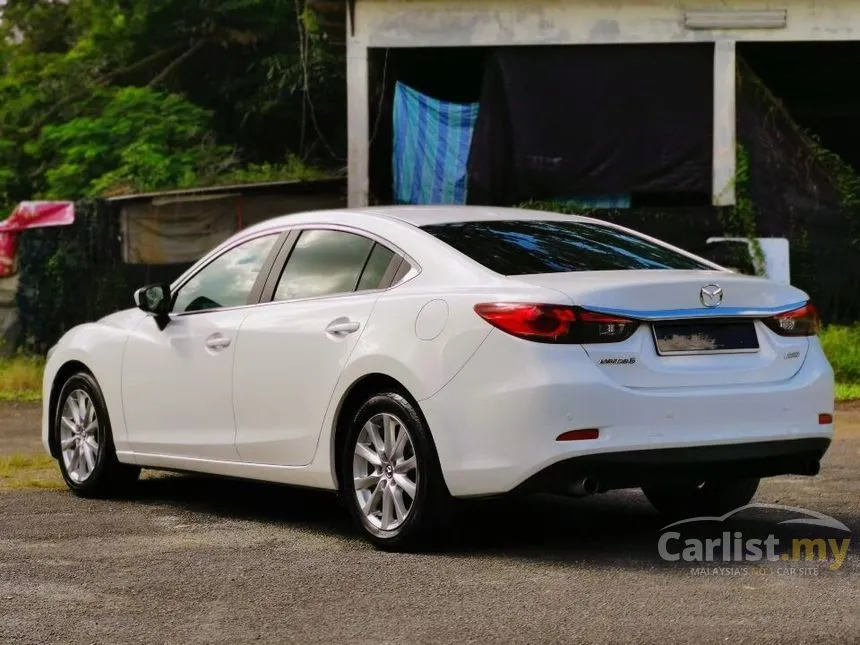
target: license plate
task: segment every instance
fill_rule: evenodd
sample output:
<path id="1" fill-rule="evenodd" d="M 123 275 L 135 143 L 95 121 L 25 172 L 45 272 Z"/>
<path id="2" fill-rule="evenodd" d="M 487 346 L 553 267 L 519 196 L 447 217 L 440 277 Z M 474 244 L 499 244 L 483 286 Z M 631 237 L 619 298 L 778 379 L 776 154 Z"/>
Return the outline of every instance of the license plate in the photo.
<path id="1" fill-rule="evenodd" d="M 677 322 L 655 323 L 652 327 L 657 352 L 661 355 L 730 353 L 750 353 L 759 351 L 758 339 L 753 321 L 737 321 L 735 322 Z"/>

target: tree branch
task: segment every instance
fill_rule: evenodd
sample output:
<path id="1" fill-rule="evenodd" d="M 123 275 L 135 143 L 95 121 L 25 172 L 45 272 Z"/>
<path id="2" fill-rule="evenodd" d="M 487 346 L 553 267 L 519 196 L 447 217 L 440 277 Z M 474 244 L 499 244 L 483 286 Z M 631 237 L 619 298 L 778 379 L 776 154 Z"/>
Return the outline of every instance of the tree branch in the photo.
<path id="1" fill-rule="evenodd" d="M 182 45 L 176 44 L 162 49 L 118 70 L 113 71 L 101 77 L 98 81 L 100 83 L 113 80 L 118 77 L 135 72 L 145 67 L 155 61 L 167 55 L 175 52 L 179 50 Z"/>
<path id="2" fill-rule="evenodd" d="M 207 38 L 196 42 L 183 53 L 172 61 L 146 85 L 150 87 L 158 84 L 162 82 L 176 69 L 184 62 L 198 51 L 209 42 Z"/>
<path id="3" fill-rule="evenodd" d="M 179 44 L 158 51 L 123 68 L 104 75 L 94 81 L 96 86 L 102 86 L 118 77 L 143 68 L 162 57 L 179 49 Z M 62 109 L 71 102 L 83 97 L 91 92 L 92 87 L 85 84 L 81 86 L 80 91 L 71 93 L 59 99 L 28 128 L 29 133 L 40 129 Z"/>

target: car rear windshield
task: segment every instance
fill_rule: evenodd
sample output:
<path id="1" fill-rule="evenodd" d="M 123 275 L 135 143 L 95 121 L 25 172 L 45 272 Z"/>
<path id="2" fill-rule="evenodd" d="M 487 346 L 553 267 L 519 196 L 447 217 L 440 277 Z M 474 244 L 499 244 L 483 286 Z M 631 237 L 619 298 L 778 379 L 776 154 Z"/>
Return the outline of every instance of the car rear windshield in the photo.
<path id="1" fill-rule="evenodd" d="M 711 267 L 663 246 L 613 228 L 589 222 L 542 220 L 507 220 L 450 223 L 424 226 L 424 230 L 491 270 L 503 275 L 518 275 L 586 271 L 652 269 L 707 269 Z"/>

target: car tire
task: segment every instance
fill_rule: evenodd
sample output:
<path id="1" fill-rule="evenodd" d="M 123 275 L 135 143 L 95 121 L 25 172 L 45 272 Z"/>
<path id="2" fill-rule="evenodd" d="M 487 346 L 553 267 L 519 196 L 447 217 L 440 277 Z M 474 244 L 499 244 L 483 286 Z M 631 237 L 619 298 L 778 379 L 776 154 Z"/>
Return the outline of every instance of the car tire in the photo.
<path id="1" fill-rule="evenodd" d="M 392 551 L 404 551 L 418 546 L 439 526 L 450 496 L 444 483 L 436 451 L 426 424 L 416 406 L 400 393 L 391 392 L 374 395 L 359 408 L 351 423 L 341 456 L 341 492 L 355 523 L 367 539 L 379 548 Z"/>
<path id="2" fill-rule="evenodd" d="M 141 468 L 120 463 L 116 455 L 109 416 L 102 392 L 95 378 L 87 372 L 79 372 L 67 379 L 61 388 L 57 403 L 53 427 L 54 440 L 58 450 L 58 463 L 64 480 L 71 491 L 77 496 L 89 498 L 105 498 L 124 494 L 139 477 Z"/>
<path id="3" fill-rule="evenodd" d="M 749 503 L 756 493 L 760 479 L 747 479 L 680 482 L 671 484 L 657 484 L 644 486 L 642 490 L 649 501 L 659 512 L 671 518 L 684 518 L 702 516 L 719 516 Z"/>

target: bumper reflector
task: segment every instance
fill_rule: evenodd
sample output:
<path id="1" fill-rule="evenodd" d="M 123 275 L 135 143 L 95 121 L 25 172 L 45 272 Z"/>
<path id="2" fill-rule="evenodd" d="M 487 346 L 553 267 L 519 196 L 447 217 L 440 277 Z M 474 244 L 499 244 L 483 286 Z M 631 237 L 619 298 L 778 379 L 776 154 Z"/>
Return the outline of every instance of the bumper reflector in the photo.
<path id="1" fill-rule="evenodd" d="M 556 441 L 568 441 L 587 440 L 591 440 L 599 438 L 599 429 L 580 429 L 578 430 L 571 430 L 563 433 L 557 437 Z"/>
<path id="2" fill-rule="evenodd" d="M 833 415 L 828 413 L 822 413 L 818 415 L 818 421 L 820 425 L 828 425 L 833 423 Z"/>

